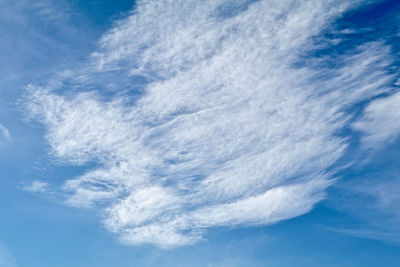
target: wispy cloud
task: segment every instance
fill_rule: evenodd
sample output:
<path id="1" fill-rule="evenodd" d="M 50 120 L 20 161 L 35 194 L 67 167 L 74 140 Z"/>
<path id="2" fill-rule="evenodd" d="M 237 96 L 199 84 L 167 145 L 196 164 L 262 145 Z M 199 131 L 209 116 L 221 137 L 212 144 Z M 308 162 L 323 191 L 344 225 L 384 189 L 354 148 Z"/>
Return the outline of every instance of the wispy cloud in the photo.
<path id="1" fill-rule="evenodd" d="M 45 182 L 37 180 L 33 180 L 35 181 L 29 183 L 25 183 L 21 188 L 22 190 L 34 193 L 47 193 L 49 189 L 49 184 Z"/>
<path id="2" fill-rule="evenodd" d="M 386 144 L 397 139 L 400 135 L 400 93 L 397 93 L 390 96 L 376 100 L 369 104 L 365 110 L 363 117 L 354 123 L 353 127 L 363 133 L 362 141 L 365 147 L 371 148 L 372 147 L 378 147 L 381 145 Z"/>
<path id="3" fill-rule="evenodd" d="M 87 47 L 89 37 L 92 33 L 88 26 L 86 21 L 73 9 L 72 4 L 68 1 L 40 0 L 34 1 L 22 0 L 18 1 L 8 0 L 2 0 L 0 3 L 0 31 L 2 35 L 2 42 L 0 42 L 0 58 L 2 62 L 7 62 L 2 69 L 3 74 L 0 79 L 2 94 L 3 105 L 11 105 L 16 101 L 11 99 L 20 95 L 21 89 L 32 80 L 46 79 L 52 76 L 61 69 L 67 68 L 71 65 L 76 63 L 76 59 Z M 73 23 L 79 23 L 80 29 L 78 30 Z M 80 39 L 78 44 L 75 38 Z"/>
<path id="4" fill-rule="evenodd" d="M 238 1 L 180 1 L 140 1 L 132 15 L 121 21 L 100 40 L 98 51 L 94 52 L 86 68 L 77 70 L 48 88 L 29 87 L 30 94 L 27 104 L 30 113 L 47 127 L 47 136 L 53 156 L 67 163 L 80 165 L 95 161 L 99 167 L 64 183 L 63 190 L 68 193 L 67 203 L 74 206 L 97 207 L 102 210 L 104 224 L 109 230 L 118 234 L 123 242 L 130 244 L 150 243 L 163 247 L 191 244 L 201 239 L 204 230 L 211 227 L 270 224 L 306 213 L 324 197 L 324 191 L 333 181 L 334 171 L 327 171 L 343 154 L 348 141 L 337 134 L 348 124 L 353 105 L 387 91 L 387 85 L 392 78 L 384 69 L 391 63 L 389 48 L 380 43 L 369 43 L 334 59 L 339 67 L 332 69 L 315 60 L 302 67 L 295 67 L 305 52 L 313 48 L 312 38 L 357 1 Z M 137 86 L 142 90 L 140 97 L 131 94 Z M 108 98 L 101 94 L 102 89 L 114 96 Z M 115 96 L 115 88 L 125 92 Z"/>
<path id="5" fill-rule="evenodd" d="M 11 136 L 8 129 L 1 124 L 0 125 L 0 131 L 3 136 L 8 140 L 11 140 Z"/>
<path id="6" fill-rule="evenodd" d="M 358 179 L 347 181 L 343 181 L 337 188 L 340 195 L 337 199 L 331 201 L 334 207 L 339 210 L 350 214 L 356 219 L 356 223 L 352 223 L 344 225 L 337 225 L 332 227 L 331 230 L 365 238 L 381 240 L 391 242 L 400 243 L 400 228 L 399 224 L 400 218 L 400 212 L 398 208 L 400 201 L 400 197 L 398 193 L 400 189 L 400 176 L 398 170 L 394 171 L 381 171 L 363 176 Z M 390 170 L 394 167 L 387 167 L 385 168 Z"/>

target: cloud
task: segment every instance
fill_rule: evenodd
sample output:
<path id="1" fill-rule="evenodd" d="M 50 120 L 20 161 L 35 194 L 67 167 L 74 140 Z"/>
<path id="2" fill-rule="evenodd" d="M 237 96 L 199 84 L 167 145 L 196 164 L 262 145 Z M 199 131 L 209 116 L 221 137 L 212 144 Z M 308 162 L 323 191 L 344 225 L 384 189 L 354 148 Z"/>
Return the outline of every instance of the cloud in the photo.
<path id="1" fill-rule="evenodd" d="M 2 92 L 3 105 L 11 109 L 16 99 L 21 94 L 21 90 L 31 81 L 48 79 L 61 70 L 77 63 L 76 59 L 84 54 L 86 55 L 90 36 L 94 34 L 92 29 L 89 29 L 88 20 L 82 16 L 70 1 L 39 0 L 35 1 L 23 0 L 18 1 L 8 0 L 1 0 L 0 5 L 0 30 L 2 38 L 0 45 L 0 58 L 2 62 L 7 62 L 3 68 L 0 80 Z M 79 28 L 74 26 L 78 24 Z"/>
<path id="2" fill-rule="evenodd" d="M 377 172 L 364 175 L 355 180 L 345 181 L 338 185 L 337 190 L 339 194 L 335 200 L 331 200 L 333 207 L 341 211 L 347 212 L 352 215 L 356 223 L 347 223 L 342 226 L 335 225 L 331 230 L 348 234 L 365 238 L 374 239 L 390 242 L 400 243 L 400 227 L 398 222 L 400 221 L 400 210 L 397 208 L 400 203 L 400 197 L 398 193 L 400 188 L 400 175 L 398 169 L 393 167 L 397 164 L 395 162 L 392 166 L 386 166 Z"/>
<path id="3" fill-rule="evenodd" d="M 47 193 L 49 189 L 49 184 L 45 182 L 37 180 L 34 180 L 34 181 L 28 184 L 24 184 L 21 188 L 22 190 L 34 193 Z"/>
<path id="4" fill-rule="evenodd" d="M 8 140 L 11 140 L 11 136 L 7 128 L 0 124 L 0 131 L 3 136 Z"/>
<path id="5" fill-rule="evenodd" d="M 376 147 L 380 144 L 386 144 L 395 140 L 400 136 L 400 93 L 396 93 L 392 95 L 384 98 L 380 98 L 370 103 L 366 108 L 364 112 L 363 117 L 354 123 L 353 127 L 363 133 L 362 142 L 366 148 Z"/>
<path id="6" fill-rule="evenodd" d="M 237 1 L 180 1 L 139 1 L 135 10 L 100 39 L 98 50 L 92 54 L 86 67 L 72 72 L 66 77 L 46 87 L 30 86 L 26 104 L 30 115 L 45 125 L 52 155 L 65 164 L 80 165 L 95 163 L 97 167 L 65 182 L 62 188 L 67 195 L 66 204 L 82 207 L 95 207 L 101 211 L 104 225 L 128 244 L 151 244 L 168 247 L 191 244 L 201 239 L 206 228 L 222 226 L 265 225 L 304 214 L 323 198 L 325 189 L 333 183 L 334 170 L 328 171 L 343 154 L 349 141 L 339 134 L 352 116 L 350 107 L 389 90 L 387 84 L 393 79 L 384 69 L 391 63 L 390 49 L 379 42 L 365 44 L 342 56 L 312 60 L 300 67 L 299 60 L 313 47 L 312 38 L 355 3 L 349 1 Z M 338 68 L 323 67 L 325 61 L 334 61 Z"/>

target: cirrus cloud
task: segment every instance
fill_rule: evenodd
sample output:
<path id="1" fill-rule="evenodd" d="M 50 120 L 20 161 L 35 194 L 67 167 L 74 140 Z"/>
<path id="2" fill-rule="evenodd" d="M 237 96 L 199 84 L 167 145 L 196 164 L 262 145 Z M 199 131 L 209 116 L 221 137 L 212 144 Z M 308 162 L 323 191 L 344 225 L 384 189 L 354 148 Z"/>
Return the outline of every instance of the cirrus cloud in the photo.
<path id="1" fill-rule="evenodd" d="M 66 180 L 62 187 L 69 205 L 84 207 L 95 207 L 102 211 L 104 225 L 128 244 L 148 243 L 168 247 L 191 244 L 201 239 L 205 229 L 219 226 L 266 225 L 306 213 L 324 197 L 324 191 L 333 181 L 334 171 L 332 167 L 343 154 L 349 141 L 339 134 L 352 116 L 350 107 L 388 90 L 387 85 L 392 78 L 385 69 L 390 63 L 390 49 L 379 42 L 365 44 L 348 53 L 334 59 L 338 68 L 323 67 L 317 59 L 305 66 L 295 66 L 300 58 L 313 47 L 312 38 L 359 1 L 227 1 L 140 1 L 130 15 L 103 36 L 85 68 L 71 72 L 68 77 L 46 88 L 30 85 L 27 106 L 30 113 L 45 125 L 52 156 L 68 164 L 82 165 L 95 162 L 98 166 L 77 177 Z M 133 94 L 138 86 L 141 91 L 139 96 Z M 72 90 L 64 92 L 69 85 Z"/>
<path id="2" fill-rule="evenodd" d="M 8 140 L 11 140 L 11 136 L 8 129 L 2 125 L 0 123 L 0 131 L 1 133 L 4 137 L 5 138 Z"/>

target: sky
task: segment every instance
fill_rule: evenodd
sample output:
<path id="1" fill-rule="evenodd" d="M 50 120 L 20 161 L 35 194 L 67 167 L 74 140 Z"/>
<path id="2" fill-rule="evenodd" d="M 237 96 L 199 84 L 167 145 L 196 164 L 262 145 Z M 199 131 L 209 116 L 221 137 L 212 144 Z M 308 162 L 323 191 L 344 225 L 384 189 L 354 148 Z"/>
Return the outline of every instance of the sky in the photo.
<path id="1" fill-rule="evenodd" d="M 400 2 L 395 0 L 203 0 L 118 0 L 52 0 L 22 1 L 0 0 L 0 212 L 0 267 L 109 266 L 219 266 L 398 266 L 400 261 L 400 36 Z"/>

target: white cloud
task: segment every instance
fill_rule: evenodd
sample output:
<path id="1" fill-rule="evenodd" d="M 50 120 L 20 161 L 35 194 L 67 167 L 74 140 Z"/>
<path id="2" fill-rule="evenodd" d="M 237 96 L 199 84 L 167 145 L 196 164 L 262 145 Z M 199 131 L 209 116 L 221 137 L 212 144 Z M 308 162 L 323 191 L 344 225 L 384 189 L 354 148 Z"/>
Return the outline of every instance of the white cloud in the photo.
<path id="1" fill-rule="evenodd" d="M 363 133 L 362 139 L 363 145 L 369 148 L 376 147 L 380 144 L 385 144 L 394 140 L 400 136 L 400 93 L 397 93 L 390 96 L 376 100 L 369 104 L 364 111 L 363 117 L 354 123 L 353 127 Z"/>
<path id="2" fill-rule="evenodd" d="M 8 129 L 7 128 L 0 124 L 0 131 L 3 136 L 8 140 L 11 140 L 11 136 Z"/>
<path id="3" fill-rule="evenodd" d="M 34 180 L 34 181 L 28 184 L 24 184 L 21 189 L 29 192 L 36 193 L 47 193 L 49 188 L 49 184 L 45 182 L 37 180 Z"/>
<path id="4" fill-rule="evenodd" d="M 218 226 L 266 225 L 306 213 L 315 203 L 324 198 L 324 189 L 332 183 L 332 173 L 327 171 L 343 154 L 348 141 L 337 135 L 346 124 L 351 114 L 345 112 L 353 105 L 386 91 L 386 84 L 392 79 L 384 70 L 390 64 L 389 49 L 379 43 L 368 43 L 349 54 L 335 59 L 340 67 L 334 70 L 320 66 L 317 60 L 306 67 L 294 67 L 296 60 L 306 51 L 312 48 L 311 37 L 317 34 L 332 20 L 347 9 L 351 1 L 272 1 L 240 2 L 237 12 L 223 12 L 233 1 L 174 1 L 141 1 L 131 16 L 121 21 L 103 37 L 87 68 L 75 72 L 67 83 L 83 87 L 104 82 L 103 88 L 135 88 L 135 81 L 147 79 L 143 94 L 138 100 L 125 95 L 106 100 L 99 92 L 85 88 L 87 92 L 72 91 L 62 95 L 63 85 L 53 88 L 29 87 L 28 111 L 47 127 L 47 136 L 53 156 L 70 164 L 98 163 L 98 167 L 78 177 L 66 181 L 62 188 L 68 195 L 66 204 L 84 207 L 97 207 L 102 210 L 105 226 L 120 236 L 122 241 L 131 244 L 151 243 L 163 247 L 191 244 L 200 239 L 207 228 Z"/>

